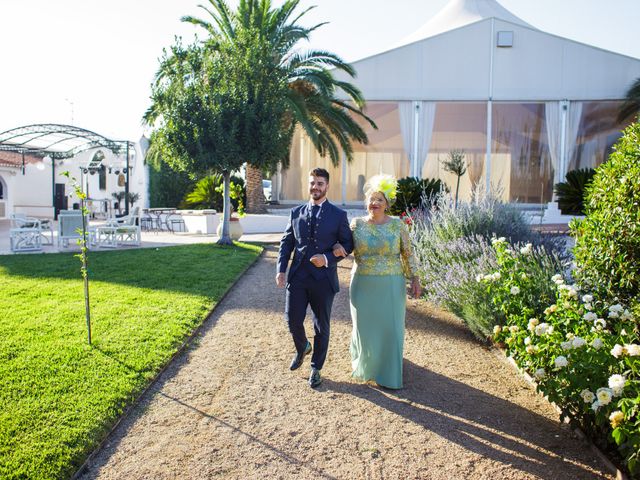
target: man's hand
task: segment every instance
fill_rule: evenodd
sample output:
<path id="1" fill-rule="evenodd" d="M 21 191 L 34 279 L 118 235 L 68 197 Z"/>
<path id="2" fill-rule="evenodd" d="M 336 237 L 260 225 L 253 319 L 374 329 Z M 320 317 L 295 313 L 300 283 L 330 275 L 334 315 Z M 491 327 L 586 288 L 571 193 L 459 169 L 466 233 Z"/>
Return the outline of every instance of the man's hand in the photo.
<path id="1" fill-rule="evenodd" d="M 347 253 L 343 246 L 341 244 L 337 242 L 333 247 L 333 252 L 334 256 L 339 257 L 347 257 Z"/>
<path id="2" fill-rule="evenodd" d="M 283 288 L 285 285 L 285 273 L 278 273 L 275 278 L 277 287 L 279 288 Z"/>
<path id="3" fill-rule="evenodd" d="M 322 254 L 317 254 L 312 257 L 311 257 L 310 261 L 314 266 L 319 267 L 317 268 L 324 267 L 326 264 L 326 260 L 324 255 Z"/>

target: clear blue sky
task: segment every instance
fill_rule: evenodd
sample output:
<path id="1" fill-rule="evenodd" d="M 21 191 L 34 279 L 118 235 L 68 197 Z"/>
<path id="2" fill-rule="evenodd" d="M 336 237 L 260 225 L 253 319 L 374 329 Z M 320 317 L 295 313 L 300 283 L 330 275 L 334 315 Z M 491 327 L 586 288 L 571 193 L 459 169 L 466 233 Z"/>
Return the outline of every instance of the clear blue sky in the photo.
<path id="1" fill-rule="evenodd" d="M 3 66 L 0 78 L 0 131 L 33 123 L 71 123 L 83 127 L 114 138 L 138 140 L 143 131 L 140 120 L 149 103 L 149 88 L 163 48 L 171 45 L 176 34 L 189 41 L 197 28 L 179 21 L 182 15 L 206 15 L 197 5 L 207 0 L 0 0 L 0 49 Z M 304 24 L 330 22 L 315 32 L 309 46 L 333 51 L 350 61 L 387 49 L 417 29 L 439 11 L 449 0 L 301 0 L 301 8 L 317 5 L 305 18 Z M 640 0 L 498 0 L 505 8 L 541 30 L 635 57 L 640 58 L 638 27 L 640 23 Z"/>

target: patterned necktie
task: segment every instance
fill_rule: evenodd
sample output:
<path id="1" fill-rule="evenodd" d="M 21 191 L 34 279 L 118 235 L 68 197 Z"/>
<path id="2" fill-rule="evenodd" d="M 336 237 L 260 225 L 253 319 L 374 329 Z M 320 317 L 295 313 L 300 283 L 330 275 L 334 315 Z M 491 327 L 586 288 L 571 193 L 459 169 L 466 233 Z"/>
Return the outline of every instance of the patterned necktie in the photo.
<path id="1" fill-rule="evenodd" d="M 320 211 L 320 206 L 318 205 L 313 205 L 312 208 L 310 222 L 310 237 L 313 238 L 315 237 L 315 232 L 317 221 L 317 216 L 319 209 Z"/>

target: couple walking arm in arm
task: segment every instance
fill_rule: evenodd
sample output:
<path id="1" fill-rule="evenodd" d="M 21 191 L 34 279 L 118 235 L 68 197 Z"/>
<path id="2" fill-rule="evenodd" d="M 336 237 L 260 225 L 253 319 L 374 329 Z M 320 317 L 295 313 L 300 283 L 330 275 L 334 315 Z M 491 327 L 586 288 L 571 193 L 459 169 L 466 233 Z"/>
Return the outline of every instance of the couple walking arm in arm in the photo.
<path id="1" fill-rule="evenodd" d="M 390 388 L 402 388 L 402 364 L 406 300 L 405 275 L 411 279 L 411 294 L 416 298 L 421 293 L 406 225 L 401 220 L 387 215 L 388 208 L 395 199 L 395 179 L 388 176 L 375 176 L 365 186 L 367 216 L 355 219 L 349 226 L 345 212 L 325 200 L 329 181 L 328 173 L 320 168 L 310 171 L 309 183 L 310 203 L 292 209 L 289 223 L 280 243 L 276 280 L 278 287 L 287 287 L 285 316 L 297 350 L 290 367 L 293 371 L 301 366 L 306 355 L 313 351 L 309 384 L 315 388 L 322 382 L 320 372 L 327 354 L 330 326 L 329 322 L 333 297 L 339 290 L 336 263 L 354 249 L 355 261 L 350 290 L 351 308 L 353 327 L 350 351 L 354 377 Z M 311 306 L 315 334 L 313 349 L 306 336 L 303 323 L 308 305 Z M 292 251 L 294 255 L 286 282 L 285 274 Z"/>

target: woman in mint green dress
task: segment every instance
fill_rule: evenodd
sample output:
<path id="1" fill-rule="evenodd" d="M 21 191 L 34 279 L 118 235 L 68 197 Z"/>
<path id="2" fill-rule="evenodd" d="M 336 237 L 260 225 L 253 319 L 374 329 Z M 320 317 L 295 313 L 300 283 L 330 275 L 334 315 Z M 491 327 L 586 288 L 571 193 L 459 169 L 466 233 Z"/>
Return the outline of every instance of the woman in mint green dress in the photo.
<path id="1" fill-rule="evenodd" d="M 406 278 L 410 279 L 412 296 L 419 297 L 421 288 L 418 280 L 415 258 L 412 253 L 407 225 L 401 220 L 387 215 L 386 211 L 395 199 L 395 178 L 388 176 L 375 176 L 365 186 L 366 203 L 368 216 L 353 219 L 351 226 L 353 234 L 355 259 L 350 288 L 351 313 L 353 326 L 350 349 L 352 364 L 352 377 L 365 381 L 373 381 L 383 387 L 398 389 L 403 387 L 403 355 L 406 303 Z"/>

